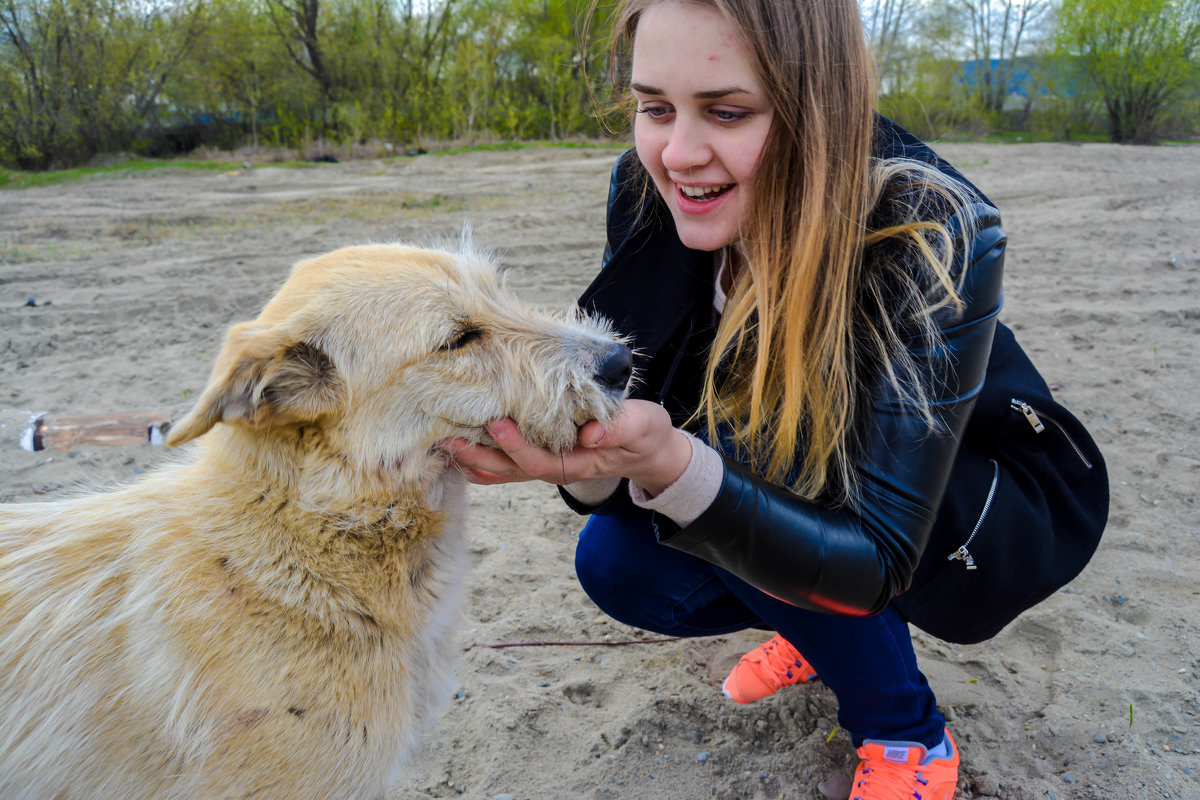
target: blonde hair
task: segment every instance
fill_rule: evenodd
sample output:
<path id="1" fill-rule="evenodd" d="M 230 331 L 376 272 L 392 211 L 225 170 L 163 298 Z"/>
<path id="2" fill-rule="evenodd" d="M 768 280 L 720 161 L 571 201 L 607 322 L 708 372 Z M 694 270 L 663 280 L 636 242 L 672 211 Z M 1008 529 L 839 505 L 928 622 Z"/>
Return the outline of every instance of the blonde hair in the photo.
<path id="1" fill-rule="evenodd" d="M 717 9 L 739 32 L 773 106 L 773 121 L 761 154 L 752 197 L 737 251 L 741 258 L 709 357 L 698 415 L 706 419 L 710 441 L 727 440 L 761 474 L 803 496 L 836 504 L 854 501 L 857 485 L 853 465 L 855 428 L 875 379 L 889 380 L 912 409 L 934 426 L 926 385 L 902 340 L 913 332 L 937 343 L 931 311 L 958 300 L 951 274 L 954 249 L 945 218 L 968 205 L 965 188 L 930 166 L 909 160 L 873 160 L 874 100 L 870 60 L 856 0 L 687 0 Z M 627 62 L 641 13 L 663 0 L 624 0 L 616 10 L 610 54 L 612 64 Z M 919 218 L 932 208 L 948 210 L 941 220 Z M 613 69 L 614 88 L 622 92 L 624 75 Z"/>

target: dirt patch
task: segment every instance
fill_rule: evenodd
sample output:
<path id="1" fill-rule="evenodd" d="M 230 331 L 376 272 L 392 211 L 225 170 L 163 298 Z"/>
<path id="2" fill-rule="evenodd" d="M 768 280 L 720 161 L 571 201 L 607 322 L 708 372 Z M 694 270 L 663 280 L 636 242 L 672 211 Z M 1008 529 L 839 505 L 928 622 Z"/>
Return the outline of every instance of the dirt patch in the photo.
<path id="1" fill-rule="evenodd" d="M 963 798 L 1200 798 L 1200 602 L 1193 573 L 1200 554 L 1200 224 L 1200 159 L 1195 148 L 1131 148 L 1102 145 L 948 145 L 938 148 L 995 200 L 1010 232 L 1004 316 L 1062 400 L 1088 424 L 1107 455 L 1113 484 L 1112 522 L 1096 559 L 1079 579 L 983 645 L 955 647 L 918 634 L 917 650 L 963 751 Z M 499 251 L 513 288 L 536 303 L 569 304 L 596 271 L 603 245 L 604 203 L 614 151 L 536 149 L 218 173 L 172 171 L 0 193 L 0 500 L 26 502 L 131 479 L 170 454 L 149 446 L 34 453 L 17 449 L 18 430 L 34 410 L 71 414 L 184 405 L 202 389 L 225 327 L 253 316 L 299 258 L 363 241 L 456 239 L 469 223 L 478 241 Z M 468 650 L 458 668 L 459 690 L 396 797 L 637 798 L 817 798 L 819 782 L 853 770 L 854 756 L 831 694 L 819 681 L 745 708 L 729 704 L 715 687 L 731 659 L 760 640 L 753 632 L 698 642 Z M 651 638 L 603 617 L 580 590 L 573 576 L 573 544 L 580 522 L 546 486 L 475 489 L 472 501 L 473 568 L 460 644 L 540 640 L 596 642 Z"/>

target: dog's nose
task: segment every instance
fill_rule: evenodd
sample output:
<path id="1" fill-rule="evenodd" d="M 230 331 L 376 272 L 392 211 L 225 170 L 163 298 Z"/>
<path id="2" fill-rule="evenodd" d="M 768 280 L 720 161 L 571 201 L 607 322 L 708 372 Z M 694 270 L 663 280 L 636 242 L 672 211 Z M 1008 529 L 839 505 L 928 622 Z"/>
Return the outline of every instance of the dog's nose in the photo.
<path id="1" fill-rule="evenodd" d="M 632 374 L 632 352 L 626 345 L 617 343 L 613 345 L 609 352 L 604 356 L 593 376 L 594 380 L 604 388 L 614 391 L 621 391 L 627 386 Z"/>

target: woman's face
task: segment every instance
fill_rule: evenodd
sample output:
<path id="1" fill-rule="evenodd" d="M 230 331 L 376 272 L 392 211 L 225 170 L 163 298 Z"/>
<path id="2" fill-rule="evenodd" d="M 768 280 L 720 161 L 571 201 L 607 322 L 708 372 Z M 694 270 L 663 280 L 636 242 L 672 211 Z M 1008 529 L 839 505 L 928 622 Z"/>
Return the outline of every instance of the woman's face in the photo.
<path id="1" fill-rule="evenodd" d="M 711 251 L 737 241 L 748 208 L 759 159 L 772 120 L 772 104 L 759 81 L 735 30 L 716 9 L 698 4 L 668 1 L 650 6 L 638 20 L 633 50 L 631 87 L 638 104 L 634 132 L 637 153 L 669 207 L 682 242 L 690 248 Z"/>

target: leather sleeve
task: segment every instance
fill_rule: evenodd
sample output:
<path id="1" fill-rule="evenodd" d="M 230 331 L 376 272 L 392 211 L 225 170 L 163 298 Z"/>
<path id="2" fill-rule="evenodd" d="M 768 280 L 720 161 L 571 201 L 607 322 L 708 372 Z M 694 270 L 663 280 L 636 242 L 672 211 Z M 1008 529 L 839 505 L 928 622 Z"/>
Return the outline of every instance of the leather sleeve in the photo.
<path id="1" fill-rule="evenodd" d="M 790 604 L 838 614 L 865 615 L 878 612 L 897 594 L 905 590 L 922 555 L 954 461 L 960 439 L 983 382 L 1002 297 L 1001 284 L 1006 238 L 996 210 L 980 203 L 974 207 L 977 228 L 971 242 L 960 290 L 964 308 L 939 310 L 934 319 L 942 338 L 942 350 L 918 342 L 908 348 L 922 374 L 931 375 L 930 401 L 941 424 L 936 431 L 910 410 L 886 380 L 874 393 L 869 424 L 855 467 L 861 485 L 859 502 L 853 507 L 829 508 L 805 500 L 757 476 L 727 457 L 723 484 L 713 504 L 691 524 L 681 529 L 663 517 L 655 518 L 660 541 L 722 567 L 752 585 Z"/>

